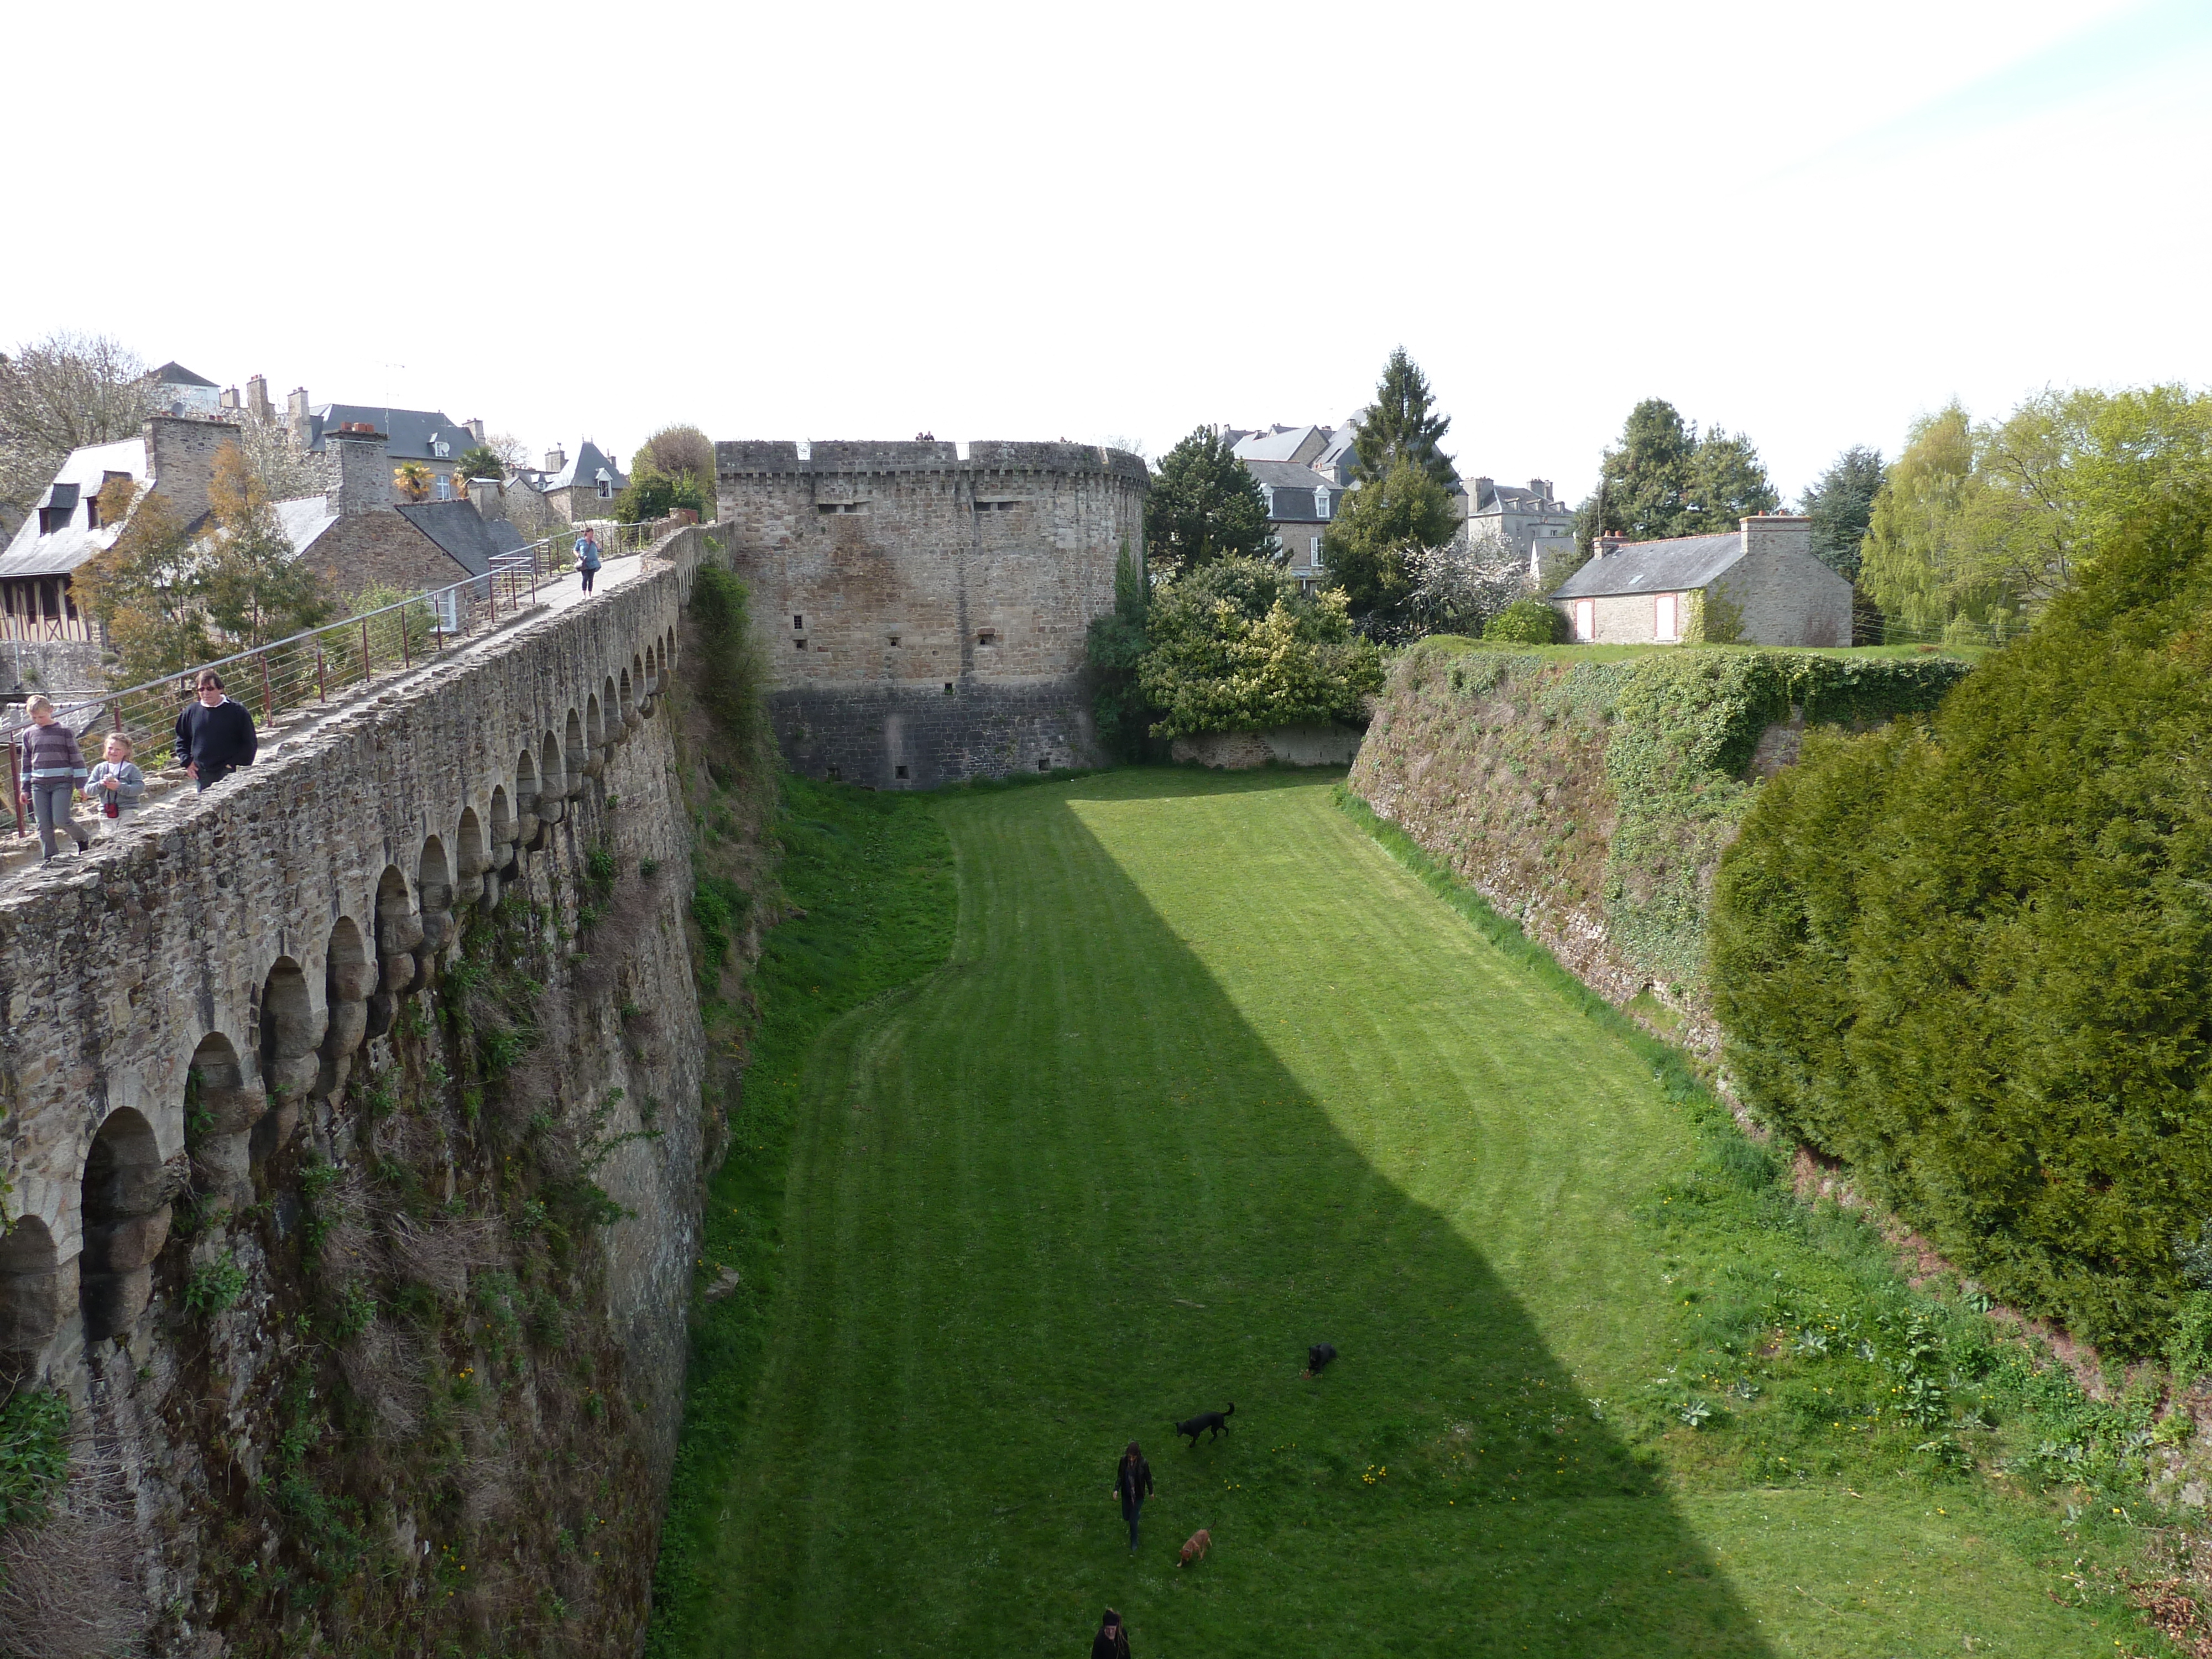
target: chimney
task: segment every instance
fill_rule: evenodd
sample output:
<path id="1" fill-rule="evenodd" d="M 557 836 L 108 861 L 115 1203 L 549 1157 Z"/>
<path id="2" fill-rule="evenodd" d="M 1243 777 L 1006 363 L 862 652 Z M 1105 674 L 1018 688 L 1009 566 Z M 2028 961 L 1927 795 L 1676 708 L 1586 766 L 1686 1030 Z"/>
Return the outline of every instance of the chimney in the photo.
<path id="1" fill-rule="evenodd" d="M 222 390 L 219 398 L 219 408 L 225 411 L 235 411 L 240 408 L 240 392 L 235 386 Z"/>
<path id="2" fill-rule="evenodd" d="M 334 482 L 329 508 L 342 518 L 378 511 L 392 504 L 395 490 L 388 459 L 386 434 L 351 423 L 325 432 L 326 453 L 334 458 L 330 471 Z"/>
<path id="3" fill-rule="evenodd" d="M 256 419 L 265 423 L 274 420 L 274 410 L 268 393 L 265 376 L 257 374 L 248 378 L 246 386 L 245 409 Z"/>
<path id="4" fill-rule="evenodd" d="M 1530 488 L 1540 505 L 1550 506 L 1553 501 L 1552 481 L 1533 477 L 1529 482 Z"/>
<path id="5" fill-rule="evenodd" d="M 1782 514 L 1771 514 L 1743 517 L 1740 521 L 1742 551 L 1747 557 L 1757 553 L 1793 550 L 1810 554 L 1810 517 Z"/>
<path id="6" fill-rule="evenodd" d="M 1616 553 L 1627 544 L 1626 537 L 1615 533 L 1607 532 L 1596 537 L 1593 547 L 1593 558 L 1601 559 Z"/>
<path id="7" fill-rule="evenodd" d="M 208 489 L 216 453 L 225 446 L 239 443 L 242 429 L 234 422 L 157 415 L 145 422 L 143 431 L 148 458 L 149 489 L 161 495 L 184 524 L 190 526 L 208 511 Z"/>
<path id="8" fill-rule="evenodd" d="M 295 448 L 304 454 L 312 444 L 312 417 L 306 387 L 295 387 L 288 395 L 287 422 Z"/>
<path id="9" fill-rule="evenodd" d="M 1492 478 L 1486 477 L 1479 477 L 1474 480 L 1474 506 L 1475 510 L 1480 511 L 1492 505 L 1495 498 L 1495 483 Z"/>
<path id="10" fill-rule="evenodd" d="M 557 445 L 544 453 L 544 471 L 550 474 L 559 472 L 566 465 L 567 459 L 564 449 Z"/>
<path id="11" fill-rule="evenodd" d="M 486 441 L 485 422 L 480 418 L 471 417 L 462 423 L 470 434 L 475 445 L 483 445 Z"/>
<path id="12" fill-rule="evenodd" d="M 467 482 L 468 496 L 480 518 L 487 522 L 503 521 L 507 517 L 504 501 L 504 487 L 498 480 L 472 479 Z"/>

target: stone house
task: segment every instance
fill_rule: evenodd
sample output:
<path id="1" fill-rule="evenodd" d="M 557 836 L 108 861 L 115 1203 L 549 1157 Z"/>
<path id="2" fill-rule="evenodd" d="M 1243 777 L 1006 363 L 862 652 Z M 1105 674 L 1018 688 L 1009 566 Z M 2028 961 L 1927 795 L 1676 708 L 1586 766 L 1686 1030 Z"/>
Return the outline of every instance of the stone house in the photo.
<path id="1" fill-rule="evenodd" d="M 1297 463 L 1261 460 L 1245 462 L 1267 501 L 1269 523 L 1284 553 L 1286 570 L 1297 580 L 1303 591 L 1311 592 L 1320 585 L 1325 574 L 1322 538 L 1337 514 L 1346 491 L 1314 468 Z"/>
<path id="2" fill-rule="evenodd" d="M 0 669 L 54 689 L 88 687 L 97 683 L 96 664 L 102 641 L 97 624 L 80 608 L 71 590 L 75 571 L 112 544 L 123 526 L 103 521 L 98 497 L 106 484 L 126 480 L 164 498 L 189 527 L 204 520 L 215 457 L 223 445 L 238 441 L 236 424 L 192 416 L 157 415 L 144 423 L 140 436 L 76 449 L 64 459 L 53 480 L 0 554 L 0 639 L 10 647 Z"/>
<path id="3" fill-rule="evenodd" d="M 629 483 L 629 477 L 618 469 L 615 458 L 585 439 L 573 459 L 558 446 L 544 454 L 543 469 L 519 471 L 515 479 L 534 492 L 562 523 L 574 524 L 615 518 L 615 499 Z"/>
<path id="4" fill-rule="evenodd" d="M 1811 555 L 1808 518 L 1767 514 L 1743 518 L 1737 532 L 1630 544 L 1611 537 L 1601 538 L 1595 556 L 1550 595 L 1549 602 L 1569 618 L 1575 641 L 1594 643 L 1738 642 L 1773 646 L 1846 647 L 1851 643 L 1852 592 L 1850 583 Z"/>
<path id="5" fill-rule="evenodd" d="M 384 484 L 386 502 L 396 503 L 404 499 L 392 472 L 402 463 L 412 461 L 422 465 L 429 475 L 429 499 L 449 501 L 465 495 L 465 480 L 456 481 L 455 471 L 461 456 L 471 447 L 484 442 L 485 427 L 481 418 L 456 422 L 441 411 L 337 404 L 311 404 L 306 388 L 296 388 L 289 394 L 286 419 L 293 446 L 302 455 L 328 456 L 331 436 L 342 432 L 373 434 L 383 438 L 388 459 Z"/>
<path id="6" fill-rule="evenodd" d="M 331 489 L 323 495 L 276 504 L 278 518 L 296 555 L 340 592 L 350 594 L 377 586 L 407 592 L 440 590 L 487 572 L 496 556 L 520 552 L 528 543 L 506 516 L 501 489 L 495 482 L 480 480 L 449 499 L 415 503 L 391 501 L 388 487 L 392 465 L 382 434 L 334 429 L 325 439 L 331 461 Z"/>
<path id="7" fill-rule="evenodd" d="M 1488 538 L 1509 548 L 1526 563 L 1530 580 L 1540 588 L 1547 586 L 1547 571 L 1559 569 L 1574 555 L 1573 512 L 1557 499 L 1551 480 L 1530 479 L 1526 487 L 1498 483 L 1486 476 L 1473 480 L 1467 518 L 1470 539 Z"/>

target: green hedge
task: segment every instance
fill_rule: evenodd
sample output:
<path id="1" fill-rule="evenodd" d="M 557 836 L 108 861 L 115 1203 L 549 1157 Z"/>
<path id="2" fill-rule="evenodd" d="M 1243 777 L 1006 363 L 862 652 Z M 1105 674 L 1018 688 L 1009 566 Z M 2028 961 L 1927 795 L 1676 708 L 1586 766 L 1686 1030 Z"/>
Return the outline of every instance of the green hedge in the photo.
<path id="1" fill-rule="evenodd" d="M 1759 792 L 1716 884 L 1711 976 L 1731 1070 L 1754 1111 L 1853 1166 L 1865 1184 L 1996 1292 L 2100 1342 L 2144 1352 L 2163 1337 L 2212 1214 L 2212 500 L 2186 500 L 2142 526 L 2027 638 L 1989 658 L 1926 725 L 1808 742 L 1804 763 Z M 1837 686 L 1820 696 L 1864 702 L 1865 688 Z"/>

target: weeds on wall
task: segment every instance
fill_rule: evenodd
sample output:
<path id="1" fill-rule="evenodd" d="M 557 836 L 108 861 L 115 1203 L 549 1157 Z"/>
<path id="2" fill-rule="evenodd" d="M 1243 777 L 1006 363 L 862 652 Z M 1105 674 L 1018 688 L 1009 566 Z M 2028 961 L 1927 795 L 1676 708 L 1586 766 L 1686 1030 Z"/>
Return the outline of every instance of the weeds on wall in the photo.
<path id="1" fill-rule="evenodd" d="M 1644 983 L 1662 987 L 1675 1005 L 1703 1001 L 1709 899 L 1717 864 L 1759 787 L 1747 771 L 1763 732 L 1780 721 L 1873 723 L 1932 708 L 1971 666 L 1957 658 L 1857 659 L 1772 650 L 1675 648 L 1613 661 L 1550 658 L 1435 635 L 1400 658 L 1352 781 L 1464 876 L 1561 943 L 1601 922 L 1605 961 L 1576 963 L 1595 977 L 1607 967 L 1625 997 Z"/>

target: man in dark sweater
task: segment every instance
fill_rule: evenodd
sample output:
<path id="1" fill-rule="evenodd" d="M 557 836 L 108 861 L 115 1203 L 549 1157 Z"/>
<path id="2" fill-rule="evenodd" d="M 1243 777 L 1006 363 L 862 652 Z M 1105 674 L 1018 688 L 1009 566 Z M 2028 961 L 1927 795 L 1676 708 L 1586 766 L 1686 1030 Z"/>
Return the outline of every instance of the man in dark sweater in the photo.
<path id="1" fill-rule="evenodd" d="M 198 790 L 205 791 L 235 768 L 252 764 L 258 743 L 255 727 L 246 708 L 225 696 L 220 675 L 209 669 L 198 676 L 197 700 L 181 713 L 175 727 L 177 760 L 196 781 Z"/>

